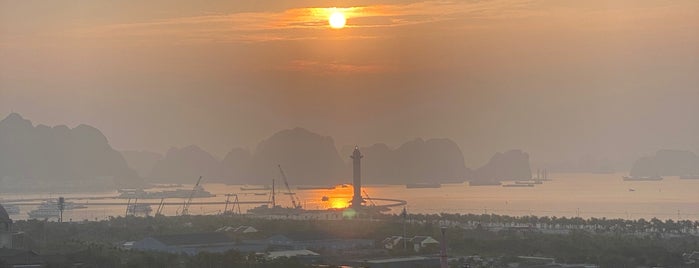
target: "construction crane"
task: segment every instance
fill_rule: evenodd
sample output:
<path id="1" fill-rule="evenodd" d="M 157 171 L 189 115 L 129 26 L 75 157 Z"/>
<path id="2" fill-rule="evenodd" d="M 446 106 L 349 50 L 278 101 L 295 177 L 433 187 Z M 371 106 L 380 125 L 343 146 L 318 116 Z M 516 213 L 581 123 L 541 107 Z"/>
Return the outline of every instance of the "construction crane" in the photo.
<path id="1" fill-rule="evenodd" d="M 237 208 L 237 212 L 240 216 L 241 213 L 242 215 L 239 201 L 238 196 L 237 194 L 226 194 L 226 203 L 223 212 L 223 214 L 226 214 L 228 211 L 228 206 L 230 203 L 230 197 L 233 196 L 234 196 L 234 200 L 232 205 L 233 205 L 231 209 L 231 214 L 235 214 L 236 206 Z"/>
<path id="2" fill-rule="evenodd" d="M 161 200 L 159 204 L 155 214 L 156 216 L 158 215 L 162 215 L 162 211 L 164 207 L 164 199 L 166 198 L 161 198 Z"/>
<path id="3" fill-rule="evenodd" d="M 369 200 L 369 202 L 370 202 L 372 206 L 376 206 L 375 202 L 373 202 L 373 201 L 370 197 L 366 191 L 362 190 L 364 194 L 365 195 L 367 200 Z"/>
<path id="4" fill-rule="evenodd" d="M 294 208 L 301 208 L 301 204 L 300 200 L 297 200 L 298 196 L 297 198 L 293 192 L 292 192 L 288 183 L 288 181 L 281 167 L 281 165 L 278 165 L 281 175 L 286 187 L 288 195 L 290 196 L 293 207 Z"/>
<path id="5" fill-rule="evenodd" d="M 129 198 L 127 202 L 126 210 L 125 213 L 125 217 L 127 217 L 129 213 L 129 208 L 131 204 L 131 198 Z"/>
<path id="6" fill-rule="evenodd" d="M 196 183 L 191 192 L 189 197 L 184 204 L 181 213 L 181 215 L 188 215 L 188 211 L 191 204 L 191 202 L 199 186 L 202 179 L 202 176 L 199 176 L 199 178 Z"/>

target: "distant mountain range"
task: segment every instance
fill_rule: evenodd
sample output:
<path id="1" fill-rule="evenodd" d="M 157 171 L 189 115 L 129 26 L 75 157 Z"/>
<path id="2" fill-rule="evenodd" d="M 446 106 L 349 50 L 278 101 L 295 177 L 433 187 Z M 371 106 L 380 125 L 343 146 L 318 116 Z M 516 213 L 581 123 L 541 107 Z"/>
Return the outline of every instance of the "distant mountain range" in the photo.
<path id="1" fill-rule="evenodd" d="M 74 190 L 113 189 L 117 187 L 139 187 L 146 182 L 179 183 L 192 183 L 200 176 L 204 176 L 207 182 L 215 182 L 239 184 L 269 184 L 272 179 L 280 179 L 278 165 L 282 166 L 291 183 L 299 185 L 327 185 L 351 181 L 351 164 L 349 156 L 352 146 L 343 147 L 343 153 L 339 154 L 332 137 L 317 134 L 302 128 L 282 130 L 261 141 L 253 152 L 240 148 L 233 149 L 221 160 L 195 145 L 179 148 L 171 148 L 164 156 L 154 152 L 134 151 L 117 152 L 110 146 L 106 137 L 97 129 L 86 125 L 81 125 L 72 129 L 65 126 L 50 127 L 42 125 L 35 126 L 29 121 L 14 113 L 0 122 L 0 191 L 43 190 Z M 418 138 L 394 148 L 381 144 L 360 147 L 365 157 L 362 162 L 364 182 L 370 184 L 400 184 L 422 182 L 456 182 L 472 179 L 505 180 L 510 179 L 523 179 L 531 177 L 528 154 L 520 151 L 513 151 L 495 155 L 488 164 L 474 171 L 465 167 L 463 153 L 454 142 L 448 139 L 422 139 Z"/>
<path id="2" fill-rule="evenodd" d="M 469 173 L 465 165 L 462 152 L 454 142 L 448 139 L 432 139 L 424 140 L 419 138 L 405 143 L 394 149 L 381 143 L 366 147 L 360 147 L 361 152 L 364 156 L 362 164 L 363 176 L 368 182 L 375 183 L 397 184 L 429 182 L 464 181 Z M 349 152 L 345 152 L 347 163 L 347 171 L 352 167 L 349 158 Z"/>
<path id="3" fill-rule="evenodd" d="M 470 180 L 475 182 L 486 183 L 498 182 L 504 180 L 528 180 L 532 178 L 531 168 L 529 162 L 529 155 L 521 150 L 513 150 L 503 153 L 496 153 L 487 164 L 475 170 L 471 173 Z"/>
<path id="4" fill-rule="evenodd" d="M 630 172 L 630 176 L 674 176 L 699 175 L 699 156 L 690 151 L 674 150 L 659 150 L 652 156 L 643 157 L 635 161 Z"/>
<path id="5" fill-rule="evenodd" d="M 25 119 L 18 114 L 12 113 L 0 122 L 0 189 L 4 192 L 13 192 L 29 190 L 45 190 L 58 191 L 80 189 L 88 190 L 93 189 L 111 189 L 131 185 L 137 185 L 141 181 L 133 170 L 128 167 L 126 162 L 120 153 L 111 148 L 105 136 L 98 129 L 85 125 L 80 125 L 74 128 L 69 128 L 62 125 L 51 127 L 43 125 L 34 126 L 31 121 Z"/>
<path id="6" fill-rule="evenodd" d="M 249 184 L 270 184 L 272 179 L 280 179 L 278 165 L 282 166 L 291 183 L 303 185 L 327 185 L 351 181 L 351 163 L 349 155 L 354 146 L 345 146 L 339 154 L 331 137 L 317 134 L 302 128 L 295 128 L 277 132 L 260 143 L 254 152 L 239 148 L 233 149 L 220 161 L 197 146 L 189 146 L 182 149 L 173 148 L 161 159 L 156 162 L 146 177 L 156 182 L 177 183 L 191 183 L 200 175 L 204 176 L 208 182 L 215 182 Z M 360 148 L 365 157 L 362 162 L 362 174 L 365 183 L 382 184 L 401 184 L 421 182 L 462 182 L 469 179 L 507 180 L 531 178 L 528 155 L 520 150 L 496 154 L 491 161 L 482 168 L 472 171 L 465 166 L 462 152 L 454 142 L 448 139 L 432 139 L 424 140 L 419 138 L 403 144 L 396 148 L 391 148 L 385 144 L 377 144 Z M 127 160 L 138 155 L 125 154 Z"/>

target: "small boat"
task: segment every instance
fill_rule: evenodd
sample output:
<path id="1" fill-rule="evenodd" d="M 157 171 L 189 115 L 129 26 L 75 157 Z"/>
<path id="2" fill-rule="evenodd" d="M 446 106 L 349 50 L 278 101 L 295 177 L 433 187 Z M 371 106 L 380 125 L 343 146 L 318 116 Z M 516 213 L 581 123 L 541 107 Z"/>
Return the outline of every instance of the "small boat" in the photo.
<path id="1" fill-rule="evenodd" d="M 329 197 L 327 196 L 323 196 L 321 199 L 321 201 L 329 201 Z"/>
<path id="2" fill-rule="evenodd" d="M 501 184 L 501 182 L 495 181 L 470 181 L 469 184 L 469 186 L 500 186 Z"/>
<path id="3" fill-rule="evenodd" d="M 516 184 L 503 184 L 502 187 L 534 187 L 534 184 L 528 183 L 530 184 L 518 184 L 514 183 Z"/>
<path id="4" fill-rule="evenodd" d="M 543 181 L 541 180 L 536 180 L 532 181 L 515 181 L 515 184 L 543 184 Z"/>
<path id="5" fill-rule="evenodd" d="M 637 191 L 633 188 L 629 188 L 628 191 L 630 192 L 634 192 Z"/>
<path id="6" fill-rule="evenodd" d="M 247 186 L 241 186 L 240 189 L 242 191 L 253 191 L 266 190 L 270 190 L 272 189 L 271 186 L 267 185 L 259 186 L 249 186 L 245 185 Z"/>
<path id="7" fill-rule="evenodd" d="M 441 188 L 441 184 L 439 183 L 409 183 L 411 184 L 406 184 L 406 188 L 410 189 L 415 188 Z"/>
<path id="8" fill-rule="evenodd" d="M 664 179 L 663 177 L 657 176 L 644 176 L 640 177 L 628 176 L 624 176 L 623 179 L 625 181 L 659 181 Z"/>

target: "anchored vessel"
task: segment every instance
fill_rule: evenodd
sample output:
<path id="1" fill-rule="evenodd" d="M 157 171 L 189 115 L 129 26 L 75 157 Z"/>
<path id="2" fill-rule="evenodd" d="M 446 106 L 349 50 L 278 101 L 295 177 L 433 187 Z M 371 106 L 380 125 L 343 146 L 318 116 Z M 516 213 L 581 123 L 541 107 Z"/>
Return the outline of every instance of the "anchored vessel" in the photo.
<path id="1" fill-rule="evenodd" d="M 659 176 L 648 176 L 638 177 L 628 176 L 624 176 L 623 179 L 625 181 L 659 181 L 664 179 L 663 177 Z"/>
<path id="2" fill-rule="evenodd" d="M 411 184 L 406 184 L 406 188 L 410 189 L 415 188 L 440 188 L 441 186 L 441 184 L 437 183 L 409 183 Z"/>

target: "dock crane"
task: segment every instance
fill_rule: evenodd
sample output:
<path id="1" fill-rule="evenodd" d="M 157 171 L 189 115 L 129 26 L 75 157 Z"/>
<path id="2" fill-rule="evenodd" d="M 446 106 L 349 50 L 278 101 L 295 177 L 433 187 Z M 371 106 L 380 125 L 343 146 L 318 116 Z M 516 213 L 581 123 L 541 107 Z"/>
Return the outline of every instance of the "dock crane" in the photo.
<path id="1" fill-rule="evenodd" d="M 164 207 L 164 202 L 165 198 L 161 198 L 161 200 L 159 204 L 155 214 L 156 216 L 161 215 L 162 215 L 162 211 Z"/>
<path id="2" fill-rule="evenodd" d="M 294 208 L 301 208 L 301 204 L 300 200 L 296 200 L 299 198 L 295 196 L 295 195 L 291 190 L 286 177 L 282 168 L 281 169 L 281 165 L 278 165 L 281 175 L 286 187 L 288 195 L 290 196 L 293 207 Z"/>
<path id="3" fill-rule="evenodd" d="M 242 215 L 239 201 L 238 196 L 237 194 L 226 194 L 226 201 L 223 213 L 224 214 L 228 213 L 228 206 L 230 203 L 230 197 L 233 196 L 234 196 L 234 200 L 232 205 L 233 205 L 231 209 L 231 214 L 235 214 L 236 206 L 237 208 L 237 212 L 240 216 L 241 213 Z"/>
<path id="4" fill-rule="evenodd" d="M 375 202 L 373 201 L 366 191 L 362 190 L 364 194 L 365 195 L 367 200 L 371 203 L 372 206 L 376 206 Z"/>
<path id="5" fill-rule="evenodd" d="M 202 179 L 202 176 L 199 176 L 199 178 L 196 183 L 191 192 L 189 197 L 184 204 L 180 215 L 188 215 L 188 211 L 191 204 L 191 202 L 199 186 Z"/>

